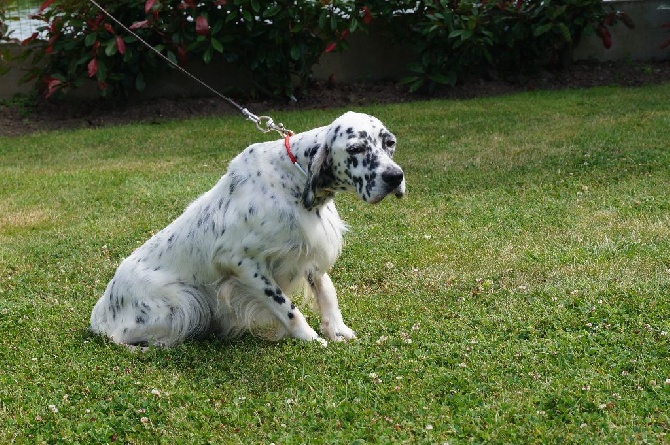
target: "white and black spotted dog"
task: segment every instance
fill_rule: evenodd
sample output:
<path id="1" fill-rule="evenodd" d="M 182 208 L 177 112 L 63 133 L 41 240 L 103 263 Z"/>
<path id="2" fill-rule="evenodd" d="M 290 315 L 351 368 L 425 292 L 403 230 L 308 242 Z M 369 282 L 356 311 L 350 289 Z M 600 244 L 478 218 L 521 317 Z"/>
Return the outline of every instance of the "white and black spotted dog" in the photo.
<path id="1" fill-rule="evenodd" d="M 251 145 L 231 162 L 227 172 L 214 187 L 191 204 L 181 216 L 146 242 L 122 262 L 91 314 L 91 331 L 106 335 L 119 344 L 169 346 L 213 332 L 225 338 L 234 338 L 248 331 L 274 340 L 287 336 L 305 340 L 317 340 L 325 344 L 289 297 L 304 284 L 316 300 L 321 317 L 321 333 L 330 340 L 355 339 L 355 333 L 343 321 L 333 284 L 327 273 L 340 254 L 345 227 L 332 200 L 337 191 L 352 191 L 367 203 L 377 203 L 391 192 L 400 198 L 405 192 L 404 171 L 392 160 L 397 140 L 377 118 L 364 114 L 348 112 L 329 125 L 291 136 L 288 144 L 282 140 Z M 292 155 L 302 170 L 292 164 Z"/>

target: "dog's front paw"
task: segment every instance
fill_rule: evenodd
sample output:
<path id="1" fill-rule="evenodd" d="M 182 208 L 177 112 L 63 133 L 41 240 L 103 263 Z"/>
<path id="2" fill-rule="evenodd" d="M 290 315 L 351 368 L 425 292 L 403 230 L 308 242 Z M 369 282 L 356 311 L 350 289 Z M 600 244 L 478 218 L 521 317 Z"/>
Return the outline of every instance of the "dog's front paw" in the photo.
<path id="1" fill-rule="evenodd" d="M 326 348 L 327 344 L 327 341 L 319 336 L 310 326 L 305 326 L 300 329 L 292 332 L 291 336 L 294 338 L 305 341 L 315 341 L 319 343 Z"/>
<path id="2" fill-rule="evenodd" d="M 336 341 L 345 341 L 355 339 L 356 335 L 354 331 L 344 324 L 344 322 L 338 323 L 332 323 L 327 321 L 323 321 L 321 325 L 321 329 L 324 336 L 331 340 Z"/>

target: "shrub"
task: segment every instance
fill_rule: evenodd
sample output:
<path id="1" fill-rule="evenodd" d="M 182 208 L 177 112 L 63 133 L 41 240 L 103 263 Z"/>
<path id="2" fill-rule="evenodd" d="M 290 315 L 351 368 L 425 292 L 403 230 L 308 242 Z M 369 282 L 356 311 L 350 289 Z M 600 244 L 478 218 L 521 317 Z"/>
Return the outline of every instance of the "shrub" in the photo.
<path id="1" fill-rule="evenodd" d="M 392 30 L 396 39 L 414 48 L 419 57 L 410 67 L 413 75 L 403 80 L 412 91 L 433 89 L 439 85 L 452 85 L 471 76 L 486 73 L 510 77 L 547 65 L 559 65 L 584 34 L 597 32 L 606 48 L 612 44 L 608 28 L 620 20 L 632 28 L 632 22 L 626 14 L 610 10 L 599 0 L 390 0 L 386 1 L 338 0 L 274 0 L 267 2 L 255 0 L 147 0 L 143 2 L 113 0 L 105 3 L 105 8 L 122 23 L 126 24 L 152 47 L 182 67 L 195 59 L 207 64 L 217 56 L 247 71 L 256 91 L 275 96 L 290 97 L 305 90 L 311 78 L 312 69 L 323 53 L 347 47 L 346 36 L 376 20 L 380 26 Z M 37 80 L 38 89 L 47 97 L 91 79 L 95 80 L 103 96 L 125 97 L 133 90 L 142 91 L 147 83 L 168 67 L 160 57 L 107 17 L 88 0 L 46 0 L 36 16 L 46 24 L 26 42 L 22 57 L 33 57 L 33 68 L 27 78 Z"/>
<path id="2" fill-rule="evenodd" d="M 403 38 L 415 48 L 419 55 L 419 61 L 411 66 L 414 75 L 405 79 L 411 90 L 426 88 L 430 90 L 439 84 L 453 84 L 476 73 L 491 71 L 503 76 L 522 73 L 547 64 L 554 65 L 559 64 L 564 53 L 575 46 L 583 34 L 596 31 L 601 36 L 606 47 L 612 44 L 607 26 L 612 26 L 619 17 L 627 24 L 632 24 L 629 17 L 623 13 L 607 11 L 601 0 L 439 0 L 427 0 L 416 3 L 416 13 L 410 15 L 410 25 L 406 28 L 408 32 Z"/>
<path id="3" fill-rule="evenodd" d="M 118 0 L 103 3 L 106 10 L 122 23 L 126 24 L 142 39 L 174 62 L 183 65 L 196 58 L 207 64 L 217 57 L 249 70 L 251 79 L 259 91 L 280 96 L 289 96 L 306 87 L 311 75 L 311 69 L 325 49 L 332 50 L 346 46 L 342 37 L 359 26 L 363 11 L 355 11 L 353 3 L 345 0 L 328 2 L 306 1 L 296 8 L 293 0 L 276 0 L 267 3 L 256 0 L 150 0 L 142 2 Z M 23 57 L 32 56 L 34 67 L 29 78 L 37 79 L 39 87 L 47 97 L 59 91 L 79 85 L 87 79 L 95 79 L 102 95 L 124 97 L 132 90 L 143 90 L 147 82 L 166 68 L 165 61 L 111 20 L 87 0 L 47 0 L 40 8 L 36 18 L 46 23 L 24 43 L 28 48 Z"/>

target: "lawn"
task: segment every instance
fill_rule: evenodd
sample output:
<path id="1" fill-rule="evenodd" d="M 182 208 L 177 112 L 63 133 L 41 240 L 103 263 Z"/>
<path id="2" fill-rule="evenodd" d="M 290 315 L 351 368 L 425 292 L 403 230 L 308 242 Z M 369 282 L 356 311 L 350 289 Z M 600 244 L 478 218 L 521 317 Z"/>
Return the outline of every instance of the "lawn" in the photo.
<path id="1" fill-rule="evenodd" d="M 121 259 L 178 215 L 190 201 L 213 185 L 234 155 L 249 143 L 269 138 L 238 116 L 0 138 L 0 443 L 428 443 L 668 443 L 670 436 L 670 84 L 636 89 L 609 88 L 556 92 L 537 92 L 468 101 L 433 101 L 362 108 L 380 118 L 399 138 L 396 158 L 407 172 L 408 196 L 369 206 L 348 195 L 337 197 L 340 213 L 350 226 L 343 254 L 332 271 L 346 321 L 360 336 L 353 342 L 321 346 L 292 340 L 270 343 L 247 336 L 233 343 L 212 339 L 144 353 L 131 352 L 87 332 L 89 313 Z M 344 110 L 280 112 L 273 116 L 296 132 L 327 124 Z M 315 313 L 307 310 L 312 326 L 319 326 Z"/>

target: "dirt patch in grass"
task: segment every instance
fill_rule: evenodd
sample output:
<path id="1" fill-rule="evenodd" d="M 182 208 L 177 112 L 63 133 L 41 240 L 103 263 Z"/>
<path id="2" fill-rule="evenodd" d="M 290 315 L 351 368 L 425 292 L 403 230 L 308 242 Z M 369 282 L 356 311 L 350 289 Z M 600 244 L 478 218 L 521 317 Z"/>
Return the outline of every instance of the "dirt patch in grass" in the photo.
<path id="1" fill-rule="evenodd" d="M 162 120 L 228 114 L 238 112 L 222 100 L 210 97 L 178 98 L 136 98 L 121 106 L 100 100 L 48 102 L 42 101 L 35 106 L 24 101 L 6 101 L 0 104 L 0 136 L 14 136 L 58 129 L 73 129 L 141 122 L 158 122 Z M 441 90 L 429 97 L 464 99 L 510 94 L 523 91 L 586 88 L 598 86 L 615 85 L 630 87 L 670 82 L 670 61 L 651 62 L 579 63 L 558 71 L 546 71 L 511 82 L 497 79 L 478 79 Z M 395 103 L 425 99 L 430 96 L 408 93 L 405 87 L 397 83 L 387 82 L 343 84 L 323 82 L 315 84 L 307 96 L 295 102 L 261 101 L 240 97 L 234 98 L 257 115 L 272 109 L 317 109 L 335 107 L 355 107 L 372 104 Z"/>

